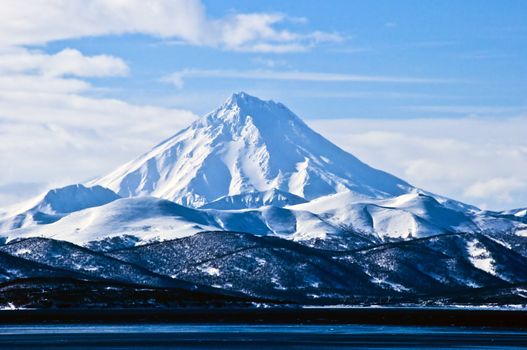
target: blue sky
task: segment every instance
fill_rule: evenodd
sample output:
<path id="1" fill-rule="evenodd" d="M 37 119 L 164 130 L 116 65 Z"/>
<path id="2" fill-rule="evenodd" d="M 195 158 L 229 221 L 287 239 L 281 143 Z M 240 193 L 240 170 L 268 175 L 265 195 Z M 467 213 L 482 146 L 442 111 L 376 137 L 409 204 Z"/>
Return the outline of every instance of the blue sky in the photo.
<path id="1" fill-rule="evenodd" d="M 499 209 L 527 206 L 527 63 L 527 2 L 519 0 L 496 1 L 322 1 L 100 0 L 26 0 L 4 0 L 0 5 L 4 17 L 0 27 L 0 163 L 5 167 L 0 177 L 0 206 L 15 203 L 50 187 L 83 181 L 106 172 L 141 153 L 215 107 L 234 91 L 244 91 L 262 98 L 280 100 L 326 136 L 370 164 L 404 178 L 416 186 L 486 208 Z"/>
<path id="2" fill-rule="evenodd" d="M 205 113 L 231 92 L 243 90 L 264 97 L 282 100 L 306 118 L 408 118 L 433 116 L 460 117 L 468 115 L 496 115 L 509 114 L 527 109 L 526 91 L 527 27 L 525 20 L 527 5 L 524 1 L 396 1 L 333 1 L 323 5 L 318 1 L 264 1 L 203 1 L 208 17 L 221 18 L 238 13 L 280 13 L 287 17 L 275 27 L 302 34 L 319 31 L 340 36 L 339 40 L 317 43 L 304 43 L 302 50 L 284 53 L 244 52 L 214 47 L 186 44 L 176 37 L 160 38 L 142 34 L 73 39 L 47 43 L 45 51 L 53 54 L 67 47 L 77 48 L 85 55 L 110 54 L 124 59 L 130 68 L 130 76 L 92 80 L 97 86 L 114 89 L 105 93 L 135 103 L 155 103 L 170 107 L 187 108 L 199 113 Z M 297 72 L 394 78 L 396 82 L 338 81 L 321 81 L 315 77 L 310 81 L 293 81 L 268 79 L 240 78 L 241 73 L 269 70 L 282 73 Z M 182 70 L 198 70 L 201 76 L 187 76 L 181 88 L 161 82 L 162 77 Z M 207 77 L 207 70 L 239 73 L 235 76 Z M 423 79 L 423 82 L 397 82 L 397 78 Z"/>

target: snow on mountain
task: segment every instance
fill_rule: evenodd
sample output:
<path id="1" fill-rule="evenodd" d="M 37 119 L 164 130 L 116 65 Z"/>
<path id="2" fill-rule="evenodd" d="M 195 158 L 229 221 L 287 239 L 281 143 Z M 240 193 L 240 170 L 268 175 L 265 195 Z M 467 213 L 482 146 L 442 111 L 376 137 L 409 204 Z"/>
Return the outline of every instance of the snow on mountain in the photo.
<path id="1" fill-rule="evenodd" d="M 520 218 L 527 217 L 527 208 L 517 208 L 519 209 L 514 209 L 500 212 L 501 214 L 506 215 L 513 215 Z"/>
<path id="2" fill-rule="evenodd" d="M 218 230 L 213 219 L 207 213 L 184 207 L 170 201 L 149 197 L 119 199 L 103 206 L 90 208 L 73 213 L 52 224 L 35 226 L 9 231 L 4 234 L 9 241 L 16 238 L 33 237 L 44 237 L 68 241 L 78 244 L 85 244 L 92 241 L 97 241 L 114 237 L 134 236 L 139 238 L 143 243 L 151 240 L 176 238 L 207 230 Z"/>
<path id="3" fill-rule="evenodd" d="M 63 274 L 68 271 L 74 274 L 81 274 L 78 277 L 88 278 L 93 277 L 101 279 L 111 279 L 125 282 L 158 286 L 168 286 L 177 282 L 157 275 L 138 266 L 127 264 L 123 264 L 123 262 L 82 248 L 70 243 L 56 240 L 37 238 L 32 238 L 6 245 L 0 247 L 1 252 L 10 254 L 15 257 L 34 262 L 42 266 L 46 266 L 51 269 L 58 269 L 63 271 Z"/>
<path id="4" fill-rule="evenodd" d="M 114 240 L 114 244 L 134 245 L 188 236 L 204 231 L 222 231 L 245 232 L 261 236 L 272 235 L 310 245 L 317 246 L 324 242 L 324 247 L 339 250 L 357 248 L 394 239 L 409 239 L 456 232 L 461 233 L 476 232 L 480 230 L 476 222 L 484 219 L 443 207 L 434 198 L 421 194 L 408 194 L 390 199 L 353 202 L 353 192 L 343 192 L 306 203 L 286 207 L 264 206 L 259 208 L 234 210 L 200 209 L 188 208 L 169 201 L 151 197 L 136 197 L 117 200 L 105 205 L 73 213 L 54 223 L 29 227 L 3 233 L 7 240 L 23 237 L 39 236 L 70 241 L 78 244 L 92 246 L 94 242 Z M 485 218 L 489 222 L 496 224 L 496 219 Z M 503 224 L 510 224 L 508 220 L 503 220 Z"/>
<path id="5" fill-rule="evenodd" d="M 301 210 L 313 213 L 335 227 L 347 227 L 357 232 L 375 235 L 381 239 L 390 238 L 411 238 L 428 236 L 451 232 L 474 232 L 478 230 L 477 225 L 473 222 L 470 214 L 461 212 L 444 206 L 433 197 L 417 192 L 386 199 L 357 200 L 352 192 L 342 192 L 337 194 L 331 195 L 303 204 L 286 207 L 292 210 Z"/>
<path id="6" fill-rule="evenodd" d="M 377 299 L 379 295 L 402 296 L 415 294 L 436 296 L 440 293 L 470 295 L 481 287 L 507 286 L 511 283 L 522 283 L 527 280 L 527 259 L 481 234 L 450 234 L 403 242 L 393 242 L 352 251 L 340 252 L 307 248 L 298 244 L 270 237 L 260 237 L 249 234 L 226 232 L 204 232 L 190 237 L 120 250 L 109 254 L 119 259 L 142 266 L 161 275 L 170 276 L 199 284 L 214 285 L 228 290 L 239 291 L 255 296 L 318 300 L 330 299 L 343 300 L 347 297 L 355 299 L 352 303 L 362 302 L 370 297 Z"/>
<path id="7" fill-rule="evenodd" d="M 348 189 L 361 196 L 377 198 L 386 198 L 407 193 L 414 188 L 402 180 L 384 172 L 370 167 L 330 142 L 307 126 L 302 120 L 282 104 L 258 99 L 242 92 L 231 96 L 221 107 L 199 119 L 186 128 L 138 158 L 90 184 L 109 188 L 124 197 L 147 195 L 167 199 L 186 206 L 200 207 L 226 196 L 235 196 L 252 192 L 264 192 L 276 189 L 309 200 Z"/>
<path id="8" fill-rule="evenodd" d="M 271 206 L 266 206 L 256 209 L 234 210 L 199 210 L 185 207 L 166 200 L 150 197 L 136 197 L 117 200 L 105 205 L 75 212 L 53 223 L 45 225 L 35 225 L 6 232 L 2 234 L 8 241 L 18 238 L 35 237 L 44 237 L 63 240 L 86 246 L 93 242 L 121 238 L 116 243 L 123 243 L 125 239 L 132 245 L 156 241 L 160 241 L 189 236 L 202 231 L 224 231 L 247 232 L 257 235 L 277 235 L 284 238 L 300 241 L 324 238 L 329 235 L 338 236 L 341 230 L 326 222 L 313 213 L 299 210 L 292 210 Z"/>
<path id="9" fill-rule="evenodd" d="M 259 235 L 277 235 L 284 238 L 300 241 L 310 240 L 318 238 L 324 238 L 331 235 L 337 235 L 342 231 L 337 227 L 335 227 L 314 214 L 307 211 L 297 210 L 293 210 L 271 206 L 267 206 L 256 209 L 235 211 L 209 210 L 208 212 L 216 218 L 219 227 L 223 230 L 241 232 L 247 232 Z"/>
<path id="10" fill-rule="evenodd" d="M 517 208 L 519 209 L 515 209 L 504 211 L 497 213 L 500 216 L 523 222 L 527 224 L 527 208 Z"/>
<path id="11" fill-rule="evenodd" d="M 204 205 L 199 209 L 211 209 L 232 210 L 253 208 L 257 208 L 270 205 L 278 207 L 283 207 L 287 205 L 293 205 L 307 202 L 306 200 L 293 194 L 275 189 L 263 192 L 252 192 L 231 196 L 225 196 Z"/>
<path id="12" fill-rule="evenodd" d="M 77 184 L 51 190 L 35 199 L 13 208 L 4 215 L 0 220 L 0 232 L 30 226 L 36 224 L 48 224 L 56 221 L 68 214 L 84 209 L 103 205 L 112 202 L 120 197 L 112 191 L 100 186 L 86 187 L 83 185 Z"/>

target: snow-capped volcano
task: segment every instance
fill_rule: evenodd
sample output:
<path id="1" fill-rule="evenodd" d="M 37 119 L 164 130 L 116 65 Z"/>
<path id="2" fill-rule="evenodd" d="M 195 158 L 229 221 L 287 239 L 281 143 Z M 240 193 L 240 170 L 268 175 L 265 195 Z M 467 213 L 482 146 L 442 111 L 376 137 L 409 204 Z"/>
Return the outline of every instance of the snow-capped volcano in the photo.
<path id="1" fill-rule="evenodd" d="M 170 239 L 195 234 L 202 231 L 234 231 L 262 235 L 272 235 L 309 244 L 318 244 L 345 249 L 383 241 L 418 238 L 451 233 L 483 232 L 502 233 L 522 232 L 526 229 L 522 211 L 497 213 L 489 212 L 415 188 L 399 178 L 370 167 L 330 142 L 307 126 L 302 120 L 282 104 L 239 93 L 231 96 L 219 108 L 197 120 L 189 126 L 143 155 L 113 172 L 84 186 L 72 186 L 51 191 L 38 202 L 0 218 L 0 234 L 7 239 L 38 236 L 62 239 L 81 244 L 123 236 L 133 236 L 139 242 Z"/>
<path id="2" fill-rule="evenodd" d="M 261 100 L 242 92 L 233 95 L 219 108 L 199 119 L 186 128 L 138 158 L 90 184 L 106 187 L 125 197 L 148 195 L 170 200 L 183 205 L 197 208 L 223 198 L 253 193 L 258 197 L 263 192 L 278 190 L 284 195 L 290 194 L 308 200 L 343 191 L 351 191 L 359 198 L 384 198 L 398 196 L 415 190 L 411 185 L 396 177 L 370 167 L 332 143 L 311 129 L 298 117 L 281 103 Z"/>

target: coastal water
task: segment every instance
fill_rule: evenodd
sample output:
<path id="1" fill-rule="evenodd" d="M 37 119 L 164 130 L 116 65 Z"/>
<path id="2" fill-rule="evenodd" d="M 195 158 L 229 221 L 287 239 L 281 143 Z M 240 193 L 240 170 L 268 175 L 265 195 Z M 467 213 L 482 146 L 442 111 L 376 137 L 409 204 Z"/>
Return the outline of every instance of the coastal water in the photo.
<path id="1" fill-rule="evenodd" d="M 390 326 L 368 325 L 222 325 L 215 324 L 207 325 L 172 325 L 168 324 L 114 325 L 104 324 L 32 325 L 0 325 L 0 349 L 22 349 L 37 348 L 41 350 L 50 349 L 211 349 L 347 349 L 366 348 L 379 349 L 388 348 L 411 349 L 519 349 L 527 348 L 527 332 L 510 330 L 486 328 Z"/>

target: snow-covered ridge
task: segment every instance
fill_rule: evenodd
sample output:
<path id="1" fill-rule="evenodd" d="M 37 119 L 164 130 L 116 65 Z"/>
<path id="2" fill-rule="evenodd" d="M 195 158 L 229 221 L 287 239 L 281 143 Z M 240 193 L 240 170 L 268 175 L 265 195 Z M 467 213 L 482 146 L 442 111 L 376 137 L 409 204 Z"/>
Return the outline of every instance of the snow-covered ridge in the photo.
<path id="1" fill-rule="evenodd" d="M 44 225 L 32 225 L 2 233 L 9 240 L 38 236 L 69 241 L 81 245 L 87 245 L 93 242 L 122 237 L 133 237 L 134 244 L 142 244 L 154 241 L 161 241 L 190 236 L 203 231 L 222 231 L 245 232 L 260 236 L 271 235 L 315 246 L 323 241 L 335 249 L 350 249 L 370 244 L 402 239 L 406 240 L 452 233 L 503 232 L 521 232 L 523 224 L 513 221 L 488 217 L 481 213 L 461 212 L 442 206 L 435 198 L 422 194 L 408 194 L 388 199 L 373 199 L 358 202 L 353 193 L 348 191 L 320 198 L 310 202 L 283 207 L 272 206 L 244 209 L 195 209 L 182 206 L 167 200 L 151 197 L 136 197 L 119 199 L 105 205 L 89 208 L 72 213 L 55 222 Z"/>
<path id="2" fill-rule="evenodd" d="M 299 204 L 307 202 L 305 199 L 288 192 L 281 191 L 273 188 L 272 190 L 263 192 L 252 192 L 231 196 L 225 196 L 204 205 L 199 208 L 204 209 L 234 210 L 248 208 L 257 208 L 270 205 L 280 207 L 291 205 Z"/>
<path id="3" fill-rule="evenodd" d="M 120 197 L 112 191 L 106 188 L 99 186 L 87 187 L 81 184 L 77 184 L 51 190 L 44 194 L 32 200 L 14 207 L 0 218 L 0 232 L 30 226 L 36 224 L 48 224 L 56 221 L 68 214 L 84 209 L 103 205 L 112 202 Z"/>
<path id="4" fill-rule="evenodd" d="M 505 211 L 500 212 L 500 214 L 505 215 L 512 215 L 517 218 L 522 219 L 527 219 L 527 208 L 519 208 L 517 209 L 516 209 Z"/>

